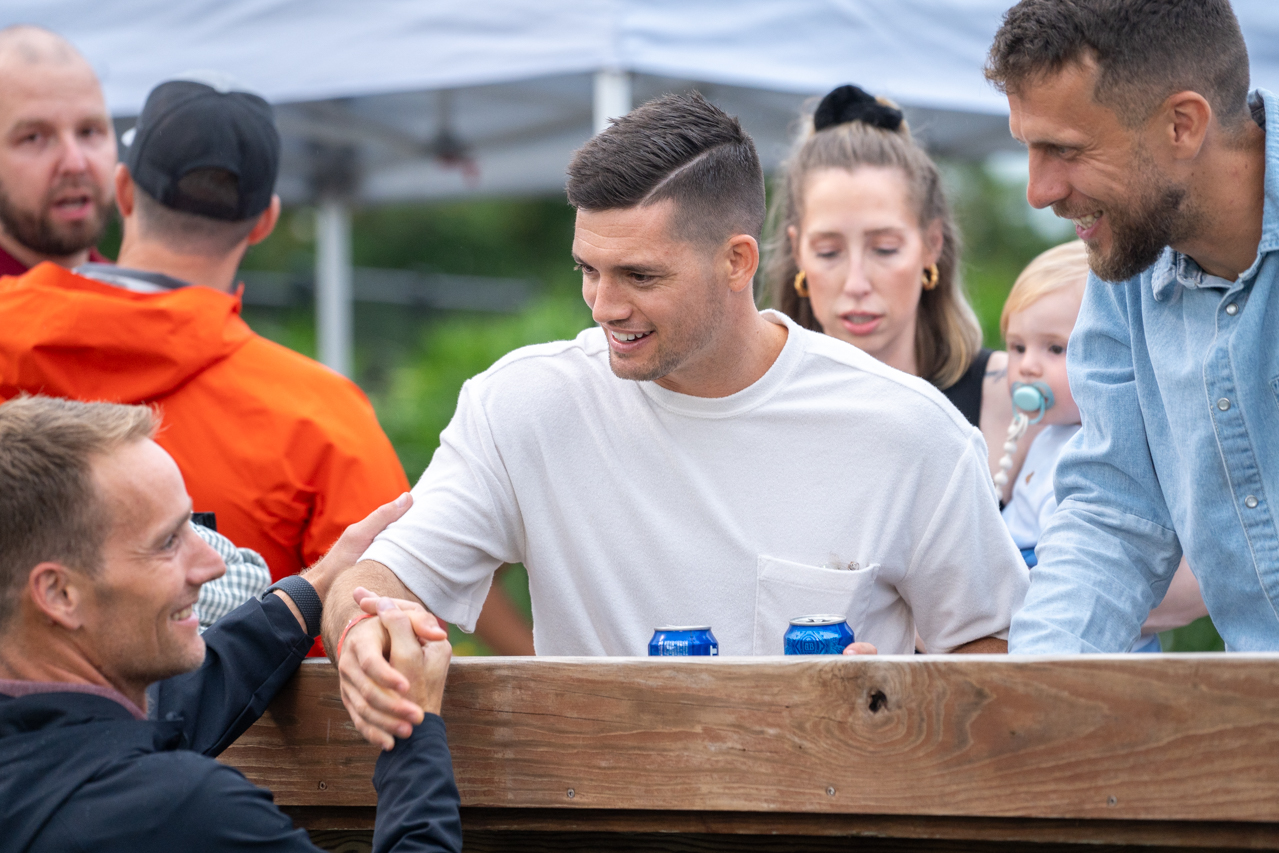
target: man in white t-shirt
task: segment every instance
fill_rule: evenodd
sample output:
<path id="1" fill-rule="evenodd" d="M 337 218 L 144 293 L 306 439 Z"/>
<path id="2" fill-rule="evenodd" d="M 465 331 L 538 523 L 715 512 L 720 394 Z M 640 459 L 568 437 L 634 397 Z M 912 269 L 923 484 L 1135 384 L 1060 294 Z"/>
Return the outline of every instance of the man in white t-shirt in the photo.
<path id="1" fill-rule="evenodd" d="M 1001 521 L 981 435 L 928 383 L 885 366 L 846 343 L 801 329 L 779 313 L 757 311 L 751 294 L 764 211 L 764 181 L 754 146 L 737 121 L 695 96 L 667 96 L 637 109 L 583 146 L 569 167 L 568 199 L 578 210 L 572 254 L 583 272 L 583 293 L 598 325 L 572 340 L 519 349 L 467 383 L 435 457 L 414 490 L 414 507 L 374 543 L 329 601 L 347 600 L 356 585 L 401 598 L 415 597 L 439 617 L 471 630 L 498 565 L 523 561 L 529 572 L 537 652 L 552 655 L 643 655 L 655 625 L 710 623 L 725 655 L 778 654 L 790 618 L 819 613 L 845 614 L 859 641 L 856 652 L 912 653 L 917 629 L 930 651 L 1005 651 L 1007 628 L 1028 584 L 1028 572 Z M 348 629 L 338 662 L 346 704 L 362 734 L 385 746 L 414 710 L 397 692 L 376 619 L 350 624 L 355 605 L 326 607 L 327 649 Z"/>

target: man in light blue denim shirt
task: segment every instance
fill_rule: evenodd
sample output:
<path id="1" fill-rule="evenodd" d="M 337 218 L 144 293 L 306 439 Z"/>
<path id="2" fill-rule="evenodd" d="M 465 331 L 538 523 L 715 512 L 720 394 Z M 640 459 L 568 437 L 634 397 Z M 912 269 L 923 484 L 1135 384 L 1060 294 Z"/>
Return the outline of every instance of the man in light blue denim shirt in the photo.
<path id="1" fill-rule="evenodd" d="M 1279 102 L 1264 90 L 1248 95 L 1248 58 L 1238 24 L 1226 0 L 1077 0 L 1025 0 L 1009 11 L 991 50 L 987 76 L 1009 95 L 1011 133 L 1030 148 L 1029 201 L 1074 221 L 1094 270 L 1068 350 L 1069 379 L 1084 422 L 1057 468 L 1056 490 L 1060 507 L 1042 535 L 1025 605 L 1011 625 L 1010 650 L 1015 653 L 1124 652 L 1131 647 L 1149 610 L 1161 601 L 1183 553 L 1197 574 L 1210 613 L 1230 650 L 1279 650 L 1279 529 L 1272 501 L 1279 501 L 1279 341 L 1279 256 Z"/>

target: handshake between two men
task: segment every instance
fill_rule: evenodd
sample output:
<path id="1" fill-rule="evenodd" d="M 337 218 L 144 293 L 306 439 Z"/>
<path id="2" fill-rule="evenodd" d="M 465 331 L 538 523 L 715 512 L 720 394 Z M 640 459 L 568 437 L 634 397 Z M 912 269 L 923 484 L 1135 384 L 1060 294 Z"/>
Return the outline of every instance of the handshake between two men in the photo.
<path id="1" fill-rule="evenodd" d="M 371 743 L 385 750 L 393 750 L 396 738 L 408 738 L 428 713 L 439 716 L 451 652 L 447 632 L 436 618 L 418 602 L 374 594 L 363 587 L 355 587 L 351 599 L 361 611 L 348 622 L 331 649 L 330 658 L 339 669 L 342 699 L 358 731 Z"/>
<path id="2" fill-rule="evenodd" d="M 347 567 L 331 582 L 323 617 L 325 647 L 339 672 L 342 700 L 358 732 L 370 742 L 386 751 L 394 750 L 397 738 L 407 739 L 428 714 L 439 716 L 451 652 L 446 631 L 438 619 L 424 608 L 387 568 L 373 562 L 354 563 L 362 551 L 340 550 L 341 541 L 325 559 Z M 412 496 L 406 493 L 348 530 L 343 538 L 352 537 L 352 544 L 369 545 L 378 532 L 403 515 L 412 504 Z M 388 595 L 375 594 L 360 584 L 364 583 L 395 591 Z"/>

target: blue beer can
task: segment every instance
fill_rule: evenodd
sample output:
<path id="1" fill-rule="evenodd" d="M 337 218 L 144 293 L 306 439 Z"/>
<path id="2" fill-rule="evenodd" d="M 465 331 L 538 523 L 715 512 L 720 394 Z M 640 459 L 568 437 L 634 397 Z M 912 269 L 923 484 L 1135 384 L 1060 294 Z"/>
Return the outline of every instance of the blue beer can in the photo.
<path id="1" fill-rule="evenodd" d="M 789 655 L 813 655 L 826 654 L 833 655 L 842 654 L 844 649 L 854 641 L 854 634 L 844 617 L 839 615 L 814 615 L 792 619 L 789 627 L 784 636 L 784 654 Z"/>
<path id="2" fill-rule="evenodd" d="M 717 656 L 719 652 L 718 642 L 712 633 L 710 626 L 668 626 L 656 628 L 648 647 L 648 656 Z"/>

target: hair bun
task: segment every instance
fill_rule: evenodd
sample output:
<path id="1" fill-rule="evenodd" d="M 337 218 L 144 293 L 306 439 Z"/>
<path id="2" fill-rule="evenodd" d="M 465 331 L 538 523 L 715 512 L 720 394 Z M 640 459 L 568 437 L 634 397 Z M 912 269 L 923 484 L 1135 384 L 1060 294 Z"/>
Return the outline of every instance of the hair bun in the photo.
<path id="1" fill-rule="evenodd" d="M 902 126 L 903 114 L 901 110 L 882 103 L 859 87 L 852 85 L 843 85 L 833 90 L 822 99 L 814 114 L 814 130 L 819 131 L 831 126 L 857 121 L 892 132 L 896 131 Z"/>

